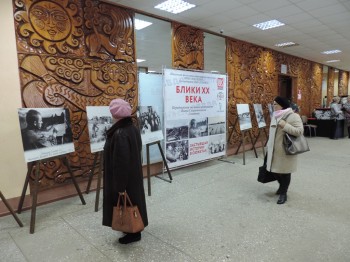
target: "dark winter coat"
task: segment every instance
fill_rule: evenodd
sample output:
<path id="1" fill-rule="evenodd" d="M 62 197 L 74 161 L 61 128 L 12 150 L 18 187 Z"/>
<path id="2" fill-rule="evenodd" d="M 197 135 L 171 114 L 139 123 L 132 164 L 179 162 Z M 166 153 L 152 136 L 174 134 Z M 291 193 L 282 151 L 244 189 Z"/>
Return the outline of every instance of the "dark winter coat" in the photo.
<path id="1" fill-rule="evenodd" d="M 133 204 L 138 206 L 141 215 L 145 226 L 148 226 L 148 221 L 144 189 L 141 156 L 142 144 L 139 130 L 133 125 L 131 118 L 128 117 L 121 120 L 114 124 L 107 132 L 107 137 L 104 148 L 104 177 L 103 184 L 104 188 L 103 193 L 103 218 L 102 225 L 111 227 L 112 221 L 113 207 L 116 206 L 118 197 L 118 192 L 123 192 L 126 190 Z"/>

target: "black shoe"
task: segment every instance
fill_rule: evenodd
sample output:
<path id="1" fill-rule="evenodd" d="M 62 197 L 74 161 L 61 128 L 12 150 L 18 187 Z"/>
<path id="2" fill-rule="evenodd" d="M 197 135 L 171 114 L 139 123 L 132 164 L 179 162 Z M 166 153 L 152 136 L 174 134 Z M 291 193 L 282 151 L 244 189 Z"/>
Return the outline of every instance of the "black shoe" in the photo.
<path id="1" fill-rule="evenodd" d="M 133 242 L 140 241 L 141 239 L 141 232 L 137 232 L 139 233 L 128 233 L 123 237 L 119 238 L 119 243 L 122 244 L 128 244 Z"/>
<path id="2" fill-rule="evenodd" d="M 287 194 L 280 194 L 279 198 L 277 202 L 277 204 L 284 204 L 287 200 Z"/>

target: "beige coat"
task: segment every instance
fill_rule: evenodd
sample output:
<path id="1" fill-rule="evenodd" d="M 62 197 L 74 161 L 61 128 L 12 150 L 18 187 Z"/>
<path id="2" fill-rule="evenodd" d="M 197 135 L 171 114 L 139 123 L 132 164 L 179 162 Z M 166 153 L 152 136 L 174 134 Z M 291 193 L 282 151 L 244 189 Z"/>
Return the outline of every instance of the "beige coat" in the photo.
<path id="1" fill-rule="evenodd" d="M 296 172 L 297 168 L 297 155 L 286 155 L 283 146 L 283 137 L 285 132 L 295 136 L 300 136 L 304 131 L 303 124 L 300 116 L 291 110 L 287 110 L 282 116 L 277 119 L 276 120 L 274 116 L 271 121 L 269 133 L 269 139 L 267 143 L 267 170 L 271 171 L 271 172 L 283 174 Z M 284 117 L 291 113 L 286 120 L 286 124 L 283 129 L 278 126 L 278 122 Z"/>

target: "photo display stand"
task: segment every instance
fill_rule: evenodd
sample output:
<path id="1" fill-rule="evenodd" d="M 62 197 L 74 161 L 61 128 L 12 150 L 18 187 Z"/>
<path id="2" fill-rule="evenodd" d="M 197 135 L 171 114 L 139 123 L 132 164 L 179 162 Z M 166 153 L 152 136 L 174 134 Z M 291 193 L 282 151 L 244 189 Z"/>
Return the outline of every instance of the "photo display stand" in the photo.
<path id="1" fill-rule="evenodd" d="M 165 158 L 164 153 L 161 147 L 160 141 L 156 141 L 151 143 L 146 144 L 147 163 L 147 174 L 148 192 L 148 196 L 151 196 L 151 189 L 150 164 L 150 155 L 149 148 L 152 144 L 153 145 L 157 144 L 162 157 L 163 162 L 166 168 L 169 178 L 169 180 L 163 178 L 157 175 L 155 176 L 158 178 L 170 183 L 172 182 L 172 178 L 167 162 Z"/>
<path id="2" fill-rule="evenodd" d="M 248 133 L 250 140 L 252 144 L 252 148 L 254 151 L 256 159 L 257 158 L 258 158 L 254 142 L 251 133 L 252 124 L 251 122 L 249 105 L 247 104 L 237 104 L 237 109 L 239 124 L 241 132 L 241 137 L 239 145 L 235 153 L 237 155 L 239 150 L 242 145 L 243 147 L 243 165 L 245 165 L 245 150 L 246 152 L 245 146 L 245 142 L 246 134 Z"/>
<path id="3" fill-rule="evenodd" d="M 268 135 L 266 131 L 266 127 L 262 127 L 264 128 L 259 128 L 258 133 L 256 137 L 254 143 L 253 141 L 253 146 L 255 149 L 255 144 L 256 144 L 259 138 L 260 138 L 261 145 L 262 145 L 263 154 L 265 157 L 265 151 L 264 146 L 265 148 L 268 139 Z M 265 143 L 263 143 L 263 137 L 261 135 L 261 129 L 265 135 L 266 139 Z"/>
<path id="4" fill-rule="evenodd" d="M 22 192 L 20 200 L 18 207 L 18 211 L 19 215 L 21 213 L 27 189 L 29 182 L 30 176 L 32 172 L 34 165 L 35 167 L 35 177 L 32 192 L 31 191 L 32 199 L 31 214 L 30 229 L 30 233 L 33 234 L 35 229 L 36 208 L 37 206 L 38 189 L 39 179 L 40 165 L 43 161 L 44 162 L 48 161 L 54 158 L 48 158 L 46 159 L 42 159 L 35 161 L 29 163 L 29 166 L 25 181 Z M 87 204 L 86 203 L 83 197 L 75 177 L 72 172 L 68 159 L 66 155 L 59 157 L 61 161 L 65 164 L 71 177 L 78 194 L 83 205 Z"/>
<path id="5" fill-rule="evenodd" d="M 95 212 L 98 212 L 99 206 L 99 201 L 101 186 L 102 173 L 103 157 L 103 151 L 98 152 L 94 153 L 94 157 L 93 166 L 92 166 L 86 190 L 86 194 L 90 193 L 90 189 L 92 181 L 94 174 L 95 169 L 97 164 L 97 160 L 100 159 L 99 170 L 98 169 L 97 180 L 96 192 L 95 205 Z"/>
<path id="6" fill-rule="evenodd" d="M 0 190 L 0 198 L 4 203 L 7 208 L 10 212 L 20 227 L 23 227 L 23 225 L 21 221 L 16 214 L 9 204 L 5 197 L 4 196 Z"/>

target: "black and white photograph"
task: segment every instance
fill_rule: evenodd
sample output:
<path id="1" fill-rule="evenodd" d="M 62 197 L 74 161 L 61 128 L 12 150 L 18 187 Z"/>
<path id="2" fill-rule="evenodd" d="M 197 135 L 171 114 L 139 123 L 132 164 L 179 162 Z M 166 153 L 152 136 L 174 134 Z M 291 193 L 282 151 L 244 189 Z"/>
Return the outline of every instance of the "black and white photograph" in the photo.
<path id="1" fill-rule="evenodd" d="M 209 153 L 211 154 L 215 154 L 220 153 L 225 151 L 226 147 L 226 136 L 222 134 L 221 135 L 211 136 L 209 139 L 209 147 L 208 145 Z"/>
<path id="2" fill-rule="evenodd" d="M 209 132 L 209 136 L 214 135 L 220 134 L 224 134 L 226 131 L 226 125 L 225 116 L 220 116 L 218 117 L 209 117 L 208 120 Z"/>
<path id="3" fill-rule="evenodd" d="M 270 119 L 272 119 L 274 110 L 273 108 L 273 104 L 269 103 L 271 104 L 268 104 L 268 109 L 270 117 Z"/>
<path id="4" fill-rule="evenodd" d="M 189 132 L 188 121 L 187 119 L 181 119 L 177 120 L 169 121 L 166 130 L 166 141 L 169 142 L 186 139 L 188 139 Z"/>
<path id="5" fill-rule="evenodd" d="M 237 104 L 237 109 L 239 121 L 240 129 L 241 131 L 249 129 L 253 128 L 252 127 L 251 119 L 250 115 L 249 106 L 248 104 Z"/>
<path id="6" fill-rule="evenodd" d="M 259 129 L 260 128 L 265 127 L 266 125 L 266 123 L 264 117 L 262 106 L 261 104 L 254 104 L 254 106 L 255 114 Z"/>
<path id="7" fill-rule="evenodd" d="M 142 143 L 145 145 L 153 142 L 162 140 L 164 136 L 163 137 L 162 124 L 162 120 L 160 116 L 160 114 L 157 107 L 155 106 L 139 106 L 137 111 L 137 115 L 139 123 L 140 133 L 141 131 Z"/>
<path id="8" fill-rule="evenodd" d="M 190 119 L 189 124 L 189 138 L 195 138 L 199 137 L 208 136 L 208 118 L 204 117 L 206 118 L 200 117 L 202 118 L 194 118 Z"/>
<path id="9" fill-rule="evenodd" d="M 188 140 L 180 140 L 182 141 L 178 141 L 167 143 L 166 144 L 166 160 L 168 163 L 172 163 L 186 160 L 188 159 L 189 149 Z"/>
<path id="10" fill-rule="evenodd" d="M 25 161 L 30 162 L 43 159 L 74 152 L 73 137 L 68 109 L 60 108 L 18 108 L 18 113 L 23 145 Z"/>
<path id="11" fill-rule="evenodd" d="M 107 131 L 113 124 L 113 119 L 108 106 L 87 106 L 86 109 L 88 124 L 88 129 L 90 141 L 90 147 L 91 153 L 100 152 L 98 151 L 103 151 L 104 146 L 106 139 L 106 135 Z"/>

